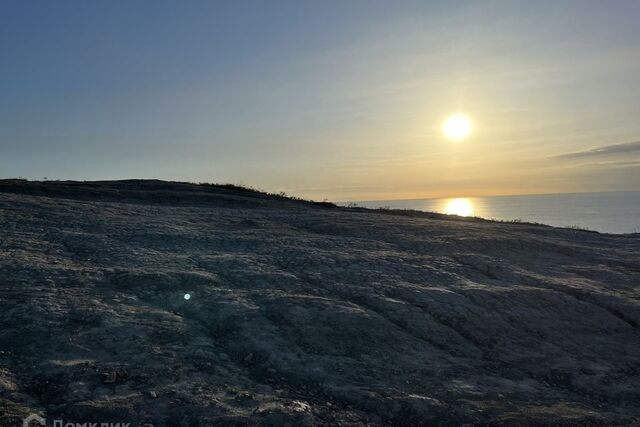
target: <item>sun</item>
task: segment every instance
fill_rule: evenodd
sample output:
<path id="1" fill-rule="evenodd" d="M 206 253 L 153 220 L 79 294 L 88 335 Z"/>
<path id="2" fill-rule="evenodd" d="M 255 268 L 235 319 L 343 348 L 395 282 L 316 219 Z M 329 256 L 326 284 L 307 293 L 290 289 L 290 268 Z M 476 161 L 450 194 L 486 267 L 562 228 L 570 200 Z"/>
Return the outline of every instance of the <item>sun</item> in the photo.
<path id="1" fill-rule="evenodd" d="M 473 129 L 473 125 L 471 119 L 466 114 L 457 113 L 448 117 L 443 124 L 442 129 L 445 136 L 450 140 L 459 141 L 464 139 L 470 135 Z"/>

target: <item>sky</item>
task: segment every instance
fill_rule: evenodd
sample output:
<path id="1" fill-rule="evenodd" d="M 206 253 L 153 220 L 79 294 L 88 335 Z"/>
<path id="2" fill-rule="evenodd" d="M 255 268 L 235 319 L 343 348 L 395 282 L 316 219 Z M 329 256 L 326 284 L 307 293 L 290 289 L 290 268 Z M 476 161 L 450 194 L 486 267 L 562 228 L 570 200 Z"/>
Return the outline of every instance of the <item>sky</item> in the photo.
<path id="1" fill-rule="evenodd" d="M 640 6 L 638 0 L 524 1 L 265 1 L 60 1 L 1 0 L 0 5 L 0 177 L 14 177 L 82 180 L 143 178 L 240 184 L 314 199 L 339 201 L 598 191 L 636 190 L 640 181 Z M 461 141 L 449 141 L 440 130 L 449 114 L 465 112 L 473 121 L 473 134 Z"/>

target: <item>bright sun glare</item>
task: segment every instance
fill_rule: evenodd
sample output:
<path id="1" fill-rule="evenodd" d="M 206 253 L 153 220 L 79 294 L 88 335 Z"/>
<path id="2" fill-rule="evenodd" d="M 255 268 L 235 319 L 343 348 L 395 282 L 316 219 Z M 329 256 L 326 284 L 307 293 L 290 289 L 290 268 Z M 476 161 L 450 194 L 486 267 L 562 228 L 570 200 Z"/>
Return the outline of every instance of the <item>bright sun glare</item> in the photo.
<path id="1" fill-rule="evenodd" d="M 469 216 L 474 215 L 474 210 L 473 205 L 469 199 L 465 198 L 456 198 L 448 200 L 444 210 L 446 214 L 453 215 L 465 216 Z"/>
<path id="2" fill-rule="evenodd" d="M 472 121 L 467 115 L 463 114 L 453 114 L 447 118 L 442 127 L 443 132 L 447 138 L 455 141 L 459 141 L 464 139 L 471 133 L 472 129 Z"/>

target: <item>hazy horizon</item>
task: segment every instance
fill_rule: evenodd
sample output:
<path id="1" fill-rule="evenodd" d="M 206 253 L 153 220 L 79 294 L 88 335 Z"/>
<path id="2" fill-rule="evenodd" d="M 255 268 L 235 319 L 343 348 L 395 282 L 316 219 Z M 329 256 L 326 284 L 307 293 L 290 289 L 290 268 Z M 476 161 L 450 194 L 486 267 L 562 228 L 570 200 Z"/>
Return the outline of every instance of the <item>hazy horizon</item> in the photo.
<path id="1" fill-rule="evenodd" d="M 107 3 L 6 1 L 0 4 L 0 151 L 0 176 L 78 180 L 152 178 L 181 181 L 235 183 L 321 200 L 389 200 L 635 190 L 640 178 L 640 33 L 637 29 L 639 1 L 579 1 L 526 3 L 501 1 L 471 2 L 221 2 L 116 1 Z M 442 123 L 455 112 L 470 116 L 474 129 L 465 139 L 452 141 L 441 133 Z"/>
<path id="2" fill-rule="evenodd" d="M 545 193 L 532 193 L 510 194 L 496 194 L 488 195 L 480 194 L 472 196 L 462 196 L 464 195 L 441 197 L 425 197 L 405 199 L 387 199 L 365 200 L 335 200 L 339 203 L 352 202 L 376 202 L 409 201 L 432 200 L 440 200 L 469 197 L 480 198 L 518 197 L 539 196 L 551 196 L 591 194 L 622 193 L 640 193 L 640 190 L 610 190 L 608 191 L 589 191 L 567 192 Z"/>

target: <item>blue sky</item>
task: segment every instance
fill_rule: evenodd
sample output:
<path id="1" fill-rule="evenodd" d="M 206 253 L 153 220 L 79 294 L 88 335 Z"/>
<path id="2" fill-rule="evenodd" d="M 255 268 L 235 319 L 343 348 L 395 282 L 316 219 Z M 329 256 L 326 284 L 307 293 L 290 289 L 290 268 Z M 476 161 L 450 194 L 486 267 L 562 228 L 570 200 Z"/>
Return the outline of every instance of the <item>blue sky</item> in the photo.
<path id="1" fill-rule="evenodd" d="M 475 2 L 289 1 L 108 1 L 2 1 L 0 7 L 0 177 L 84 179 L 150 178 L 242 183 L 274 191 L 281 190 L 308 197 L 336 200 L 633 189 L 640 180 L 640 154 L 633 144 L 640 140 L 640 60 L 639 1 L 593 1 L 533 2 L 497 1 Z M 453 143 L 442 136 L 439 127 L 448 114 L 465 111 L 474 121 L 474 132 L 468 140 Z M 630 149 L 603 149 L 630 143 Z"/>

